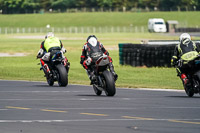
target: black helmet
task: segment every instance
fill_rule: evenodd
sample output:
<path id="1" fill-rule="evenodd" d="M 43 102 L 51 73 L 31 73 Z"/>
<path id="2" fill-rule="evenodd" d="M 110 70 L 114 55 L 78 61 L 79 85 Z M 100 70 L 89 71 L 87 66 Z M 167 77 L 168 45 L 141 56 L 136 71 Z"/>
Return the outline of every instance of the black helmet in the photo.
<path id="1" fill-rule="evenodd" d="M 92 37 L 96 38 L 96 39 L 98 38 L 94 35 L 90 35 L 90 37 L 89 35 L 86 41 L 88 42 L 88 40 Z"/>

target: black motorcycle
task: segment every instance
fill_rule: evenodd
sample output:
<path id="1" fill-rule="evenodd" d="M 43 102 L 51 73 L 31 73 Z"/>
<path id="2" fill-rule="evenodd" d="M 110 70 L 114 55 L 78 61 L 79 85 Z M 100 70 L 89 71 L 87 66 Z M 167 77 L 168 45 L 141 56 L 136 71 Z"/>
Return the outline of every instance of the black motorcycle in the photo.
<path id="1" fill-rule="evenodd" d="M 93 84 L 93 88 L 96 95 L 100 96 L 102 93 L 103 90 L 107 96 L 114 96 L 116 92 L 114 76 L 113 75 L 108 69 L 109 67 L 109 59 L 107 55 L 103 55 L 98 53 L 94 53 L 91 57 L 92 57 L 92 59 L 95 64 L 92 65 L 94 72 L 95 77 L 95 81 L 91 84 Z"/>
<path id="2" fill-rule="evenodd" d="M 183 83 L 184 88 L 186 93 L 189 97 L 192 97 L 195 93 L 199 93 L 200 95 L 200 56 L 196 56 L 195 58 L 189 61 L 188 60 L 186 64 L 184 64 L 184 60 L 180 59 L 177 63 L 177 68 L 176 68 L 178 72 L 178 68 L 180 68 L 180 67 L 187 71 L 186 74 L 187 78 L 188 76 L 188 80 L 187 84 L 185 84 Z"/>
<path id="3" fill-rule="evenodd" d="M 43 65 L 40 69 L 41 70 L 43 70 L 45 74 L 46 80 L 47 78 L 47 84 L 48 82 L 49 86 L 53 86 L 55 81 L 58 81 L 58 85 L 62 87 L 64 87 L 68 85 L 68 74 L 70 66 L 70 63 L 67 61 L 66 63 L 62 56 L 62 53 L 59 51 L 53 53 L 51 53 L 50 60 L 48 63 L 47 63 L 50 70 L 50 74 L 48 73 L 47 75 L 46 70 Z"/>

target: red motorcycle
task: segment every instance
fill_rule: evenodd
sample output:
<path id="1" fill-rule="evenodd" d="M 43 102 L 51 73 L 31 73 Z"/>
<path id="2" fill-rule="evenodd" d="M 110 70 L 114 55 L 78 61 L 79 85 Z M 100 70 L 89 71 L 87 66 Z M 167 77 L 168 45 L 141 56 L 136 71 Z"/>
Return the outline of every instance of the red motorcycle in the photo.
<path id="1" fill-rule="evenodd" d="M 101 95 L 103 90 L 107 96 L 114 96 L 116 92 L 114 76 L 113 75 L 109 70 L 109 59 L 107 55 L 103 55 L 100 53 L 94 53 L 91 57 L 91 58 L 95 64 L 92 65 L 94 71 L 95 79 L 94 83 L 93 84 L 93 88 L 96 95 Z"/>

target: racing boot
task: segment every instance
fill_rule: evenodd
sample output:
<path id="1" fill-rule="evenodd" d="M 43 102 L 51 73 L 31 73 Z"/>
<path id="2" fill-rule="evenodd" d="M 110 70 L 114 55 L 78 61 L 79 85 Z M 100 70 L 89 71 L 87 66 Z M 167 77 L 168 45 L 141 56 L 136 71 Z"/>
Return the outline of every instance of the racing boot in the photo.
<path id="1" fill-rule="evenodd" d="M 44 64 L 43 68 L 45 69 L 43 69 L 46 77 L 50 77 L 51 75 L 50 69 L 49 68 L 47 64 Z"/>
<path id="2" fill-rule="evenodd" d="M 62 62 L 63 62 L 63 64 L 65 67 L 67 71 L 68 74 L 70 66 L 70 61 L 69 63 L 66 57 L 65 57 Z"/>
<path id="3" fill-rule="evenodd" d="M 114 67 L 111 62 L 109 65 L 110 70 L 114 77 L 114 81 L 116 81 L 118 79 L 118 75 L 116 74 L 114 70 Z"/>

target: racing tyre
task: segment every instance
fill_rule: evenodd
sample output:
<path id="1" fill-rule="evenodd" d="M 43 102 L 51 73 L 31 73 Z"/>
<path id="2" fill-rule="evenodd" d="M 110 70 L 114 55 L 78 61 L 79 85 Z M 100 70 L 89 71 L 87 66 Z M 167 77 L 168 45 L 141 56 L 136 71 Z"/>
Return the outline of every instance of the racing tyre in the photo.
<path id="1" fill-rule="evenodd" d="M 48 78 L 47 81 L 47 83 L 50 85 L 48 86 L 53 86 L 54 84 L 54 80 L 52 78 Z"/>
<path id="2" fill-rule="evenodd" d="M 108 96 L 114 96 L 116 92 L 115 83 L 112 73 L 109 71 L 107 70 L 103 72 L 103 74 L 104 80 L 103 78 L 104 86 L 105 94 Z"/>
<path id="3" fill-rule="evenodd" d="M 194 91 L 191 87 L 191 86 L 184 85 L 184 88 L 186 93 L 189 97 L 193 97 L 194 93 Z"/>
<path id="4" fill-rule="evenodd" d="M 61 64 L 59 64 L 56 66 L 58 71 L 58 76 L 57 74 L 58 78 L 58 82 L 59 86 L 64 87 L 68 85 L 68 74 L 66 68 Z"/>
<path id="5" fill-rule="evenodd" d="M 93 87 L 93 88 L 96 95 L 99 96 L 102 94 L 102 91 L 98 89 L 94 84 Z"/>

